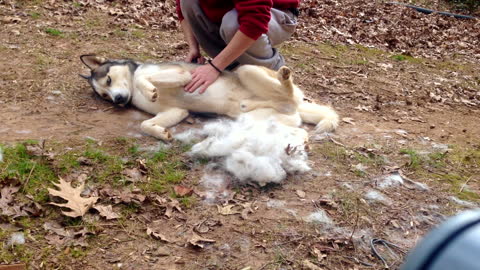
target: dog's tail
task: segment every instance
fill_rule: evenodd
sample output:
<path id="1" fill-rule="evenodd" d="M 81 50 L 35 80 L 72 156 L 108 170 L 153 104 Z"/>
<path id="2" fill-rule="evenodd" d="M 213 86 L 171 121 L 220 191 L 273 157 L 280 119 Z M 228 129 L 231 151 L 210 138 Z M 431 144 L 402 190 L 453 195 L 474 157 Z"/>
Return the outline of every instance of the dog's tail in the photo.
<path id="1" fill-rule="evenodd" d="M 317 125 L 315 132 L 320 133 L 325 132 L 329 132 L 334 130 L 338 127 L 339 123 L 339 117 L 337 113 L 330 107 L 313 103 L 304 102 L 299 105 L 298 110 L 301 116 L 303 122 Z"/>

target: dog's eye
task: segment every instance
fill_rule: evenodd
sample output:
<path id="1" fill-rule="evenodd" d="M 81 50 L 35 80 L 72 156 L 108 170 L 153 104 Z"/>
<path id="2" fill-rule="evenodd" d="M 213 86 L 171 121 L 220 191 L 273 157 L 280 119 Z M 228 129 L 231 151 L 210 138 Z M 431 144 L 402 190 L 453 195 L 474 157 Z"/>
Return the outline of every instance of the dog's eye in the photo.
<path id="1" fill-rule="evenodd" d="M 103 99 L 104 97 L 106 99 L 108 96 L 108 94 L 104 93 L 101 95 Z"/>
<path id="2" fill-rule="evenodd" d="M 112 81 L 110 76 L 107 77 L 107 83 L 106 81 L 108 87 L 109 86 L 110 86 Z"/>

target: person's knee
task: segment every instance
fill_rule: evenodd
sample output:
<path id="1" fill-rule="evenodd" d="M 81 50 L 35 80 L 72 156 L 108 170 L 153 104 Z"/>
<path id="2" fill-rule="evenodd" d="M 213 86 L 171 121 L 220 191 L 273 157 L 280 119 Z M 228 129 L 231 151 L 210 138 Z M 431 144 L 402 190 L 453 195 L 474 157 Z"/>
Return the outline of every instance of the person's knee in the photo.
<path id="1" fill-rule="evenodd" d="M 186 17 L 190 17 L 194 16 L 195 12 L 199 9 L 199 1 L 197 0 L 180 0 L 180 4 L 183 16 Z"/>
<path id="2" fill-rule="evenodd" d="M 220 34 L 223 40 L 227 43 L 231 40 L 239 28 L 238 19 L 238 12 L 234 9 L 232 9 L 232 10 L 228 12 L 223 16 L 222 21 L 220 28 Z"/>

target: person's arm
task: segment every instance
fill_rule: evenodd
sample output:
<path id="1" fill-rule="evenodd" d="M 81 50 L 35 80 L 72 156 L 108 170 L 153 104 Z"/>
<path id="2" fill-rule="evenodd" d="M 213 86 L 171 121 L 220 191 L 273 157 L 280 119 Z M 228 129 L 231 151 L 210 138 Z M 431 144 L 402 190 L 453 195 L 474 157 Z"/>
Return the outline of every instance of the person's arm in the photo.
<path id="1" fill-rule="evenodd" d="M 249 37 L 240 31 L 237 31 L 233 38 L 221 52 L 212 60 L 212 64 L 216 66 L 218 69 L 223 70 L 248 49 L 255 41 L 255 40 Z M 198 89 L 200 94 L 201 94 L 217 79 L 220 74 L 216 69 L 209 64 L 206 64 L 195 69 L 192 73 L 192 81 L 185 86 L 185 91 L 192 93 Z"/>
<path id="2" fill-rule="evenodd" d="M 204 59 L 201 56 L 198 42 L 195 37 L 190 25 L 185 19 L 180 22 L 182 30 L 184 34 L 185 39 L 189 47 L 189 51 L 185 59 L 186 62 L 191 62 L 196 59 L 198 63 L 204 63 Z"/>

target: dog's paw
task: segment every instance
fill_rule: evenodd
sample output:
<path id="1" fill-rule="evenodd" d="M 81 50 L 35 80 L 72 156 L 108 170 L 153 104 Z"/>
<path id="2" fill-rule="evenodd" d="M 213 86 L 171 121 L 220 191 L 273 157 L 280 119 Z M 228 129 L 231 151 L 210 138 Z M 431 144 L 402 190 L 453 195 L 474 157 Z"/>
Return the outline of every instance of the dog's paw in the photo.
<path id="1" fill-rule="evenodd" d="M 171 141 L 173 140 L 173 136 L 171 134 L 168 130 L 166 130 L 160 135 L 162 136 L 160 136 L 162 140 L 167 141 Z"/>
<path id="2" fill-rule="evenodd" d="M 291 69 L 285 66 L 283 66 L 279 69 L 278 73 L 280 81 L 281 80 L 289 80 L 291 76 L 292 71 L 291 70 Z"/>
<path id="3" fill-rule="evenodd" d="M 158 97 L 158 93 L 156 88 L 151 89 L 145 90 L 144 89 L 144 94 L 147 99 L 152 102 L 154 102 L 156 101 Z"/>

